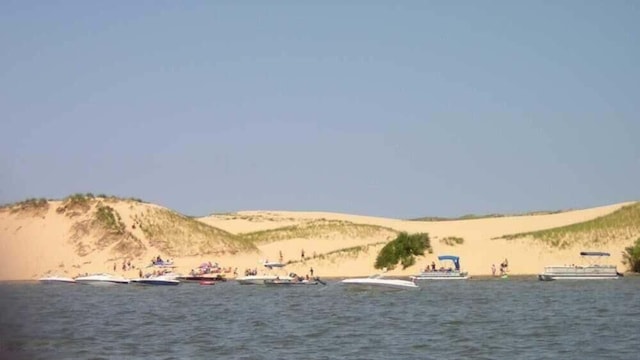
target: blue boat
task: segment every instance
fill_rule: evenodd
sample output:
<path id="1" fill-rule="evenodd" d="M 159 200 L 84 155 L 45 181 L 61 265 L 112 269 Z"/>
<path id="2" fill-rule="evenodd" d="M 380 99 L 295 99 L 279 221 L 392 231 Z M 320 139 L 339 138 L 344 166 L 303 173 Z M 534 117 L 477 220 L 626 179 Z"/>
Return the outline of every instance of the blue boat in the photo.
<path id="1" fill-rule="evenodd" d="M 415 280 L 464 280 L 469 278 L 468 272 L 461 271 L 460 264 L 460 260 L 458 256 L 446 255 L 438 256 L 438 259 L 441 263 L 447 261 L 452 261 L 453 267 L 450 266 L 446 267 L 441 265 L 440 267 L 436 268 L 435 263 L 432 263 L 432 266 L 428 266 L 418 274 L 410 277 Z"/>

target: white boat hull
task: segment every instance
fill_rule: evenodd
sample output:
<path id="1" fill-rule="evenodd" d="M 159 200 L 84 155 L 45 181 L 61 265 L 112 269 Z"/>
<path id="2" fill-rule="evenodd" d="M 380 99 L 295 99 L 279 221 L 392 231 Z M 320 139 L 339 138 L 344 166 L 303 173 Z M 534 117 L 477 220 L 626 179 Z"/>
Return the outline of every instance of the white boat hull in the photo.
<path id="1" fill-rule="evenodd" d="M 123 284 L 128 284 L 129 282 L 110 281 L 100 280 L 84 280 L 82 281 L 76 281 L 77 284 L 87 285 L 98 286 L 113 286 Z"/>
<path id="2" fill-rule="evenodd" d="M 263 275 L 253 275 L 237 278 L 236 280 L 239 284 L 244 285 L 264 285 L 266 281 L 272 281 L 276 280 L 289 281 L 294 280 L 291 278 L 287 278 L 275 276 Z"/>
<path id="3" fill-rule="evenodd" d="M 150 278 L 146 279 L 135 279 L 131 280 L 131 283 L 138 285 L 153 286 L 164 286 L 179 285 L 181 281 L 177 280 L 167 279 L 157 279 Z"/>
<path id="4" fill-rule="evenodd" d="M 346 279 L 341 281 L 342 284 L 347 285 L 352 287 L 369 288 L 398 289 L 418 289 L 419 287 L 412 281 L 391 279 L 371 278 L 355 278 L 353 279 Z"/>
<path id="5" fill-rule="evenodd" d="M 318 285 L 320 281 L 312 280 L 304 280 L 300 281 L 294 280 L 283 280 L 279 279 L 281 280 L 266 280 L 265 279 L 264 284 L 268 286 L 299 286 Z"/>
<path id="6" fill-rule="evenodd" d="M 469 279 L 468 273 L 455 273 L 457 272 L 449 273 L 445 272 L 441 273 L 437 272 L 424 272 L 417 275 L 411 276 L 412 279 L 419 280 L 464 280 Z"/>
<path id="7" fill-rule="evenodd" d="M 545 267 L 545 271 L 538 275 L 538 279 L 542 281 L 565 280 L 591 280 L 618 279 L 620 276 L 614 266 L 601 266 L 595 265 L 593 266 L 551 266 Z"/>
<path id="8" fill-rule="evenodd" d="M 538 275 L 538 279 L 542 281 L 566 280 L 607 280 L 605 279 L 614 280 L 620 277 L 617 275 L 575 275 L 571 276 L 566 274 L 558 275 L 544 273 Z"/>
<path id="9" fill-rule="evenodd" d="M 52 276 L 50 277 L 44 277 L 39 279 L 39 282 L 45 284 L 57 284 L 55 283 L 62 284 L 74 284 L 77 282 L 72 278 L 64 277 Z"/>
<path id="10" fill-rule="evenodd" d="M 78 284 L 98 286 L 111 286 L 116 285 L 129 284 L 130 280 L 121 277 L 108 274 L 93 274 L 95 275 L 90 275 L 76 278 L 75 280 Z"/>

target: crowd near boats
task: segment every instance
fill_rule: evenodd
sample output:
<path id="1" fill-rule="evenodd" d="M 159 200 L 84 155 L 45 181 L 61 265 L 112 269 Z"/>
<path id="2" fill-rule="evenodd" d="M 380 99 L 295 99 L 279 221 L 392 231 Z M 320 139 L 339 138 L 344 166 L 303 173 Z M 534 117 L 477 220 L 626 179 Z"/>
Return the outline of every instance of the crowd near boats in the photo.
<path id="1" fill-rule="evenodd" d="M 237 269 L 223 268 L 216 263 L 206 262 L 194 269 L 186 276 L 173 272 L 175 267 L 172 261 L 163 261 L 158 255 L 148 267 L 154 270 L 146 274 L 140 269 L 138 278 L 130 279 L 117 275 L 106 273 L 85 274 L 74 278 L 53 275 L 40 278 L 40 283 L 78 284 L 100 286 L 124 285 L 129 284 L 149 286 L 174 286 L 184 282 L 193 282 L 202 285 L 214 285 L 219 282 L 227 281 L 226 275 L 232 273 L 235 281 L 242 285 L 261 285 L 277 287 L 320 285 L 327 285 L 319 278 L 313 276 L 313 268 L 310 269 L 310 275 L 300 276 L 292 272 L 288 273 L 284 270 L 286 263 L 263 261 L 261 272 L 257 268 L 245 270 L 244 276 L 237 276 Z M 440 255 L 438 259 L 440 266 L 432 262 L 415 275 L 410 276 L 409 280 L 385 277 L 386 268 L 382 273 L 360 278 L 351 278 L 340 281 L 341 285 L 356 288 L 380 288 L 397 290 L 408 289 L 419 289 L 420 281 L 439 280 L 465 280 L 470 278 L 469 273 L 461 269 L 460 257 L 452 255 Z M 546 266 L 543 273 L 538 274 L 538 279 L 542 281 L 565 280 L 584 280 L 617 279 L 622 276 L 613 265 L 601 264 L 599 259 L 610 257 L 609 253 L 584 251 L 579 254 L 589 262 L 584 265 L 562 265 Z M 506 258 L 500 268 L 500 277 L 505 278 L 508 271 L 508 262 Z M 493 275 L 496 276 L 494 267 Z"/>

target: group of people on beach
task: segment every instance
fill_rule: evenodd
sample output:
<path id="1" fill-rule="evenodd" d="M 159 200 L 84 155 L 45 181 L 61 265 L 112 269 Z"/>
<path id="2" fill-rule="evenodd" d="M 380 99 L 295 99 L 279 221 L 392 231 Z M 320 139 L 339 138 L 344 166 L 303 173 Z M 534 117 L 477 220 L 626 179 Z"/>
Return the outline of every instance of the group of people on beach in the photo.
<path id="1" fill-rule="evenodd" d="M 500 265 L 500 276 L 503 276 L 507 274 L 508 270 L 509 262 L 508 264 L 508 259 L 505 258 L 503 262 Z M 492 272 L 492 276 L 496 276 L 496 268 L 495 264 L 492 264 L 492 269 L 491 267 Z"/>
<path id="2" fill-rule="evenodd" d="M 133 269 L 135 269 L 135 265 L 132 264 L 130 260 L 123 260 L 121 269 L 123 270 L 121 271 L 127 271 Z M 117 265 L 114 261 L 113 268 L 114 273 L 117 269 Z"/>
<path id="3" fill-rule="evenodd" d="M 308 258 L 306 254 L 304 249 L 301 249 L 300 255 L 301 253 L 300 260 L 303 262 L 307 260 Z M 279 251 L 279 259 L 280 263 L 283 263 L 284 260 L 282 251 Z M 312 257 L 312 258 L 316 258 L 317 255 L 315 251 L 314 250 Z"/>

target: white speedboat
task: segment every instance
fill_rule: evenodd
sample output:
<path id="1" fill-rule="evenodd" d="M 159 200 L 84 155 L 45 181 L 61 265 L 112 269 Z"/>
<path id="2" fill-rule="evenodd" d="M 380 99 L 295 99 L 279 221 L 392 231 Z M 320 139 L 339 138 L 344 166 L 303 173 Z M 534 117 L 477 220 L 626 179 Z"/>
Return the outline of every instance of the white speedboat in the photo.
<path id="1" fill-rule="evenodd" d="M 165 286 L 179 285 L 180 281 L 174 275 L 166 274 L 168 275 L 152 276 L 147 278 L 143 278 L 135 279 L 131 280 L 132 283 L 140 285 Z"/>
<path id="2" fill-rule="evenodd" d="M 104 286 L 123 284 L 129 284 L 130 280 L 120 276 L 116 275 L 109 274 L 103 273 L 99 273 L 75 278 L 76 283 L 81 284 Z"/>
<path id="3" fill-rule="evenodd" d="M 318 278 L 308 278 L 294 277 L 294 278 L 267 280 L 264 281 L 264 284 L 270 286 L 298 286 L 317 285 L 321 284 L 326 286 L 326 283 Z"/>
<path id="4" fill-rule="evenodd" d="M 442 266 L 436 270 L 434 263 L 432 268 L 428 266 L 422 271 L 419 274 L 411 276 L 412 279 L 419 280 L 465 280 L 469 278 L 468 273 L 461 271 L 459 257 L 455 256 L 447 255 L 442 256 L 438 256 L 438 260 L 441 262 L 449 260 L 453 263 L 454 267 L 446 267 Z"/>
<path id="5" fill-rule="evenodd" d="M 54 276 L 50 276 L 39 278 L 39 282 L 46 284 L 62 283 L 73 284 L 77 282 L 72 278 L 57 276 L 55 274 Z"/>
<path id="6" fill-rule="evenodd" d="M 242 285 L 264 285 L 268 281 L 272 281 L 276 280 L 281 281 L 293 281 L 294 277 L 289 274 L 278 275 L 271 273 L 264 273 L 262 274 L 257 274 L 245 275 L 245 276 L 236 278 L 237 282 Z M 266 269 L 271 270 L 275 268 L 281 269 L 284 268 L 285 264 L 278 262 L 274 262 L 264 261 L 263 264 Z"/>
<path id="7" fill-rule="evenodd" d="M 618 279 L 622 274 L 618 273 L 616 267 L 612 265 L 599 264 L 595 261 L 590 259 L 597 259 L 610 256 L 610 253 L 600 252 L 582 252 L 579 254 L 590 262 L 586 265 L 567 265 L 547 266 L 544 268 L 544 272 L 538 275 L 538 279 L 542 281 L 565 280 L 585 280 L 608 279 Z"/>
<path id="8" fill-rule="evenodd" d="M 267 282 L 272 281 L 293 281 L 294 279 L 288 275 L 284 276 L 280 276 L 269 274 L 260 274 L 258 275 L 250 275 L 237 278 L 236 279 L 237 282 L 242 285 L 263 285 Z"/>
<path id="9" fill-rule="evenodd" d="M 354 287 L 375 288 L 398 289 L 419 289 L 419 288 L 414 281 L 403 280 L 397 279 L 389 279 L 383 278 L 382 274 L 378 274 L 365 278 L 358 278 L 344 279 L 340 283 Z"/>

